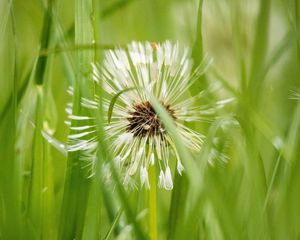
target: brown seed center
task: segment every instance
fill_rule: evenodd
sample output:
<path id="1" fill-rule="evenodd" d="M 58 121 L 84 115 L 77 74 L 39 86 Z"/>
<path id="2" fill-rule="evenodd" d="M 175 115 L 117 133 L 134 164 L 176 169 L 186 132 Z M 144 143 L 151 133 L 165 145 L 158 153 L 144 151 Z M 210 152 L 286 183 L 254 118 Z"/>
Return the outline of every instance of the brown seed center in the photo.
<path id="1" fill-rule="evenodd" d="M 140 103 L 136 104 L 133 106 L 133 110 L 128 112 L 130 116 L 126 119 L 128 120 L 127 131 L 133 133 L 135 137 L 139 137 L 141 138 L 147 136 L 162 136 L 165 131 L 165 129 L 157 114 L 152 106 L 149 101 L 147 101 Z M 175 112 L 170 106 L 165 104 L 161 102 L 162 105 L 174 120 L 176 120 Z"/>

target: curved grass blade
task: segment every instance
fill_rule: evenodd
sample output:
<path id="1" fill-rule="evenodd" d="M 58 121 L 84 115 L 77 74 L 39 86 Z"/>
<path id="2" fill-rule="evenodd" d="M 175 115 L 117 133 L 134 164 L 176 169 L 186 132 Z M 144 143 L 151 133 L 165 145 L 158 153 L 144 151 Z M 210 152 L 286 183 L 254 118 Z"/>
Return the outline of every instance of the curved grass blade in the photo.
<path id="1" fill-rule="evenodd" d="M 109 230 L 104 239 L 104 240 L 108 240 L 117 224 L 119 221 L 120 217 L 121 217 L 123 212 L 123 208 L 121 208 L 117 214 L 114 221 L 111 226 Z"/>
<path id="2" fill-rule="evenodd" d="M 173 120 L 160 103 L 151 93 L 149 93 L 149 97 L 151 104 L 166 128 L 167 132 L 169 133 L 173 140 L 176 148 L 184 164 L 186 169 L 187 175 L 191 181 L 191 185 L 193 183 L 197 185 L 198 181 L 196 180 L 200 178 L 198 170 L 198 167 L 194 161 L 191 155 L 183 143 L 181 138 L 176 129 L 176 127 L 173 121 Z M 198 186 L 193 186 L 196 187 Z"/>
<path id="3" fill-rule="evenodd" d="M 112 99 L 109 106 L 108 113 L 108 123 L 110 123 L 113 110 L 115 104 L 118 99 L 123 93 L 136 89 L 136 87 L 129 87 L 131 88 L 127 88 L 122 90 L 115 95 Z"/>

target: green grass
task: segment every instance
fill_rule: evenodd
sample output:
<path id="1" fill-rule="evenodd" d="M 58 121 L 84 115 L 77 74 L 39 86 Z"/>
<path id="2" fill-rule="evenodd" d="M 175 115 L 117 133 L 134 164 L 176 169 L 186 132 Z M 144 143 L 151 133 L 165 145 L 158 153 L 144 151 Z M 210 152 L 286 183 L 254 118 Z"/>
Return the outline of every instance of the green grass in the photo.
<path id="1" fill-rule="evenodd" d="M 300 5 L 297 0 L 227 0 L 223 1 L 209 0 L 78 0 L 72 1 L 0 0 L 0 155 L 0 239 L 59 239 L 63 240 L 72 239 L 157 239 L 180 240 L 184 239 L 223 240 L 241 239 L 284 240 L 300 239 L 300 100 L 290 99 L 291 91 L 300 92 Z M 178 41 L 190 47 L 196 68 L 205 56 L 214 60 L 211 66 L 190 88 L 191 96 L 215 83 L 220 91 L 210 94 L 198 100 L 200 105 L 212 104 L 220 99 L 234 98 L 234 101 L 217 110 L 212 121 L 192 123 L 188 126 L 206 135 L 201 151 L 195 154 L 184 147 L 171 119 L 157 99 L 151 98 L 152 104 L 173 139 L 182 159 L 185 169 L 183 176 L 174 173 L 174 187 L 172 191 L 160 189 L 129 191 L 124 187 L 118 171 L 112 163 L 113 156 L 109 149 L 111 143 L 106 141 L 104 128 L 106 111 L 100 106 L 95 117 L 99 139 L 94 176 L 89 178 L 89 171 L 77 152 L 63 154 L 43 137 L 42 130 L 49 132 L 60 142 L 66 142 L 69 132 L 64 123 L 66 119 L 65 107 L 68 101 L 73 101 L 73 112 L 79 114 L 93 114 L 80 107 L 80 97 L 92 97 L 97 90 L 102 102 L 102 90 L 93 84 L 91 62 L 101 62 L 104 50 L 133 41 L 160 42 L 166 40 Z M 111 184 L 105 182 L 102 169 L 105 164 L 111 166 Z M 151 169 L 151 186 L 156 182 L 158 171 Z M 68 97 L 67 90 L 71 84 L 74 88 L 74 99 Z M 212 158 L 212 151 L 219 153 Z"/>

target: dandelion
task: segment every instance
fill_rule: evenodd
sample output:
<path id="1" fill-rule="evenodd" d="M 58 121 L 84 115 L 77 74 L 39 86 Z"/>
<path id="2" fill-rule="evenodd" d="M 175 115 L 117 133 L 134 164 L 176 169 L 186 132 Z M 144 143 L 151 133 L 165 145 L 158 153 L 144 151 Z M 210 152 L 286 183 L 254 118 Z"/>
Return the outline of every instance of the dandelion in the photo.
<path id="1" fill-rule="evenodd" d="M 173 189 L 173 184 L 170 166 L 170 160 L 175 159 L 178 173 L 182 174 L 184 167 L 172 138 L 168 133 L 163 123 L 160 119 L 150 101 L 150 96 L 154 96 L 158 100 L 174 122 L 179 135 L 184 143 L 188 148 L 196 151 L 200 149 L 203 139 L 202 135 L 185 126 L 185 122 L 202 120 L 213 111 L 195 104 L 201 94 L 192 98 L 187 91 L 205 70 L 208 65 L 208 61 L 204 61 L 195 71 L 191 70 L 192 61 L 189 56 L 190 52 L 188 48 L 167 41 L 160 44 L 132 42 L 124 49 L 120 48 L 106 51 L 104 55 L 103 64 L 93 64 L 93 76 L 95 81 L 100 84 L 105 92 L 103 96 L 103 109 L 108 112 L 113 97 L 118 96 L 110 116 L 106 120 L 105 130 L 114 155 L 116 165 L 120 167 L 124 174 L 123 184 L 128 184 L 132 178 L 139 175 L 141 184 L 149 188 L 148 170 L 149 166 L 159 166 L 158 185 L 168 190 Z M 93 161 L 98 145 L 98 138 L 95 125 L 84 125 L 92 117 L 72 115 L 72 111 L 69 109 L 69 118 L 78 122 L 77 126 L 70 129 L 77 131 L 69 136 L 70 143 L 67 151 L 83 151 L 85 158 L 89 158 Z M 82 106 L 95 111 L 99 108 L 99 97 L 96 93 L 94 100 L 82 98 Z"/>

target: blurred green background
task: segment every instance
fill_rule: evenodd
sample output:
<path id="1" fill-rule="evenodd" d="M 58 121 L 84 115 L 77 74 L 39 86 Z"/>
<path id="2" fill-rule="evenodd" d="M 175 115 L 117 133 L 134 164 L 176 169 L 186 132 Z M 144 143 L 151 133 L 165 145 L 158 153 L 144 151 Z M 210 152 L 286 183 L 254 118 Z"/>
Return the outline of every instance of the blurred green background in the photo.
<path id="1" fill-rule="evenodd" d="M 220 91 L 204 101 L 209 102 L 228 97 L 236 99 L 217 114 L 212 121 L 195 123 L 190 127 L 205 133 L 206 139 L 200 152 L 185 160 L 193 162 L 194 171 L 190 172 L 188 167 L 183 177 L 175 176 L 175 186 L 172 191 L 158 190 L 156 195 L 158 239 L 271 239 L 300 239 L 300 150 L 299 139 L 300 109 L 300 44 L 299 40 L 300 4 L 298 0 L 94 0 L 55 0 L 0 0 L 0 137 L 0 239 L 155 239 L 148 225 L 148 191 L 144 189 L 137 191 L 128 191 L 115 179 L 115 183 L 106 185 L 98 172 L 93 178 L 88 178 L 76 154 L 65 155 L 59 149 L 59 142 L 50 145 L 41 134 L 43 130 L 54 135 L 54 139 L 66 143 L 69 130 L 64 123 L 66 119 L 65 106 L 71 99 L 67 92 L 69 85 L 80 89 L 80 94 L 76 95 L 74 103 L 78 102 L 80 95 L 89 96 L 91 81 L 91 62 L 101 61 L 103 50 L 135 41 L 161 42 L 165 40 L 177 41 L 190 47 L 196 65 L 205 56 L 212 58 L 213 62 L 209 69 L 191 90 L 191 94 L 204 89 L 211 83 L 217 84 Z M 111 158 L 104 141 L 99 155 L 98 170 Z"/>

